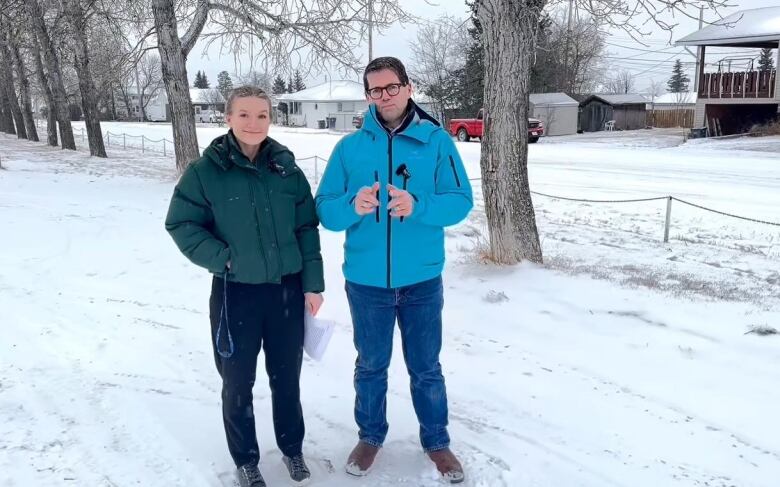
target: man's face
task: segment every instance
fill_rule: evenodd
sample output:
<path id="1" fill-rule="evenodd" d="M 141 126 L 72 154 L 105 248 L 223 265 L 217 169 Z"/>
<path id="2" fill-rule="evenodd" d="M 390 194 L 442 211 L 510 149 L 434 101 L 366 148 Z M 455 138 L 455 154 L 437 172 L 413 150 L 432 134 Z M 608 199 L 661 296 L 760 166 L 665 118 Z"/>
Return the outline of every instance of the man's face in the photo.
<path id="1" fill-rule="evenodd" d="M 368 88 L 367 101 L 376 105 L 378 113 L 381 115 L 382 119 L 391 124 L 399 121 L 403 115 L 413 91 L 411 83 L 409 83 L 405 86 L 400 86 L 398 93 L 394 95 L 389 95 L 387 87 L 392 91 L 394 85 L 400 85 L 401 82 L 395 72 L 389 69 L 382 69 L 382 70 L 371 72 L 366 75 L 368 83 Z M 370 95 L 371 90 L 383 88 L 380 98 L 374 98 Z"/>

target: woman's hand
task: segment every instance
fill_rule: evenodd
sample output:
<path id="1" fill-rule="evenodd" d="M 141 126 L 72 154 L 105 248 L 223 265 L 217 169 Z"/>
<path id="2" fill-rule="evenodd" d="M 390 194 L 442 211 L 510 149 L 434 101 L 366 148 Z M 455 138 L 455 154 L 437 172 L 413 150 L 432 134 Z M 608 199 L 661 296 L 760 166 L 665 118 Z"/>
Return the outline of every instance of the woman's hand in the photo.
<path id="1" fill-rule="evenodd" d="M 319 293 L 312 293 L 308 292 L 304 294 L 305 296 L 305 305 L 306 309 L 312 316 L 316 316 L 324 300 L 323 296 Z"/>

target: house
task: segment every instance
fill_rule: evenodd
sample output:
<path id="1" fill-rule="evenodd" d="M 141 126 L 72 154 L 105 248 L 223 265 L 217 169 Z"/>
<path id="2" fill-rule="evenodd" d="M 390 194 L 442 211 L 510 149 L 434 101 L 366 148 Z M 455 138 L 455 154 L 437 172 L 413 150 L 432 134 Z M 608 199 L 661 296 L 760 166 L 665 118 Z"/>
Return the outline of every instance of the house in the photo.
<path id="1" fill-rule="evenodd" d="M 354 130 L 353 119 L 364 113 L 368 107 L 362 83 L 346 80 L 332 80 L 316 86 L 293 93 L 277 95 L 278 104 L 287 104 L 288 121 L 290 125 L 314 128 L 331 128 L 337 130 Z"/>
<path id="2" fill-rule="evenodd" d="M 540 93 L 538 94 L 530 94 L 529 116 L 541 120 L 544 124 L 546 136 L 563 135 L 576 134 L 578 125 L 579 102 L 564 93 Z"/>
<path id="3" fill-rule="evenodd" d="M 213 120 L 213 117 L 207 117 L 206 114 L 213 114 L 212 110 L 224 114 L 225 111 L 226 101 L 218 89 L 213 88 L 200 89 L 198 88 L 190 88 L 190 96 L 194 111 L 196 120 L 205 121 Z M 201 116 L 201 112 L 205 113 Z"/>
<path id="4" fill-rule="evenodd" d="M 749 130 L 751 126 L 776 119 L 780 106 L 780 81 L 777 76 L 777 64 L 780 60 L 780 48 L 775 68 L 759 72 L 755 57 L 745 57 L 742 53 L 747 49 L 769 48 L 776 49 L 780 46 L 780 7 L 775 6 L 740 11 L 688 35 L 677 41 L 676 46 L 699 46 L 696 80 L 697 97 L 694 118 L 694 128 L 706 129 L 709 135 L 721 135 L 743 133 Z M 706 62 L 707 47 L 732 48 L 736 54 L 714 61 Z"/>
<path id="5" fill-rule="evenodd" d="M 287 120 L 289 125 L 299 126 L 311 128 L 327 128 L 344 131 L 354 130 L 357 122 L 368 109 L 368 103 L 362 82 L 358 82 L 347 80 L 332 80 L 316 86 L 293 93 L 276 95 L 277 104 L 286 104 L 288 113 Z M 419 92 L 412 96 L 415 101 L 423 109 L 430 112 L 431 107 L 429 98 Z"/>
<path id="6" fill-rule="evenodd" d="M 150 96 L 147 92 L 144 96 L 145 112 L 148 121 L 165 121 L 169 120 L 167 108 L 167 98 L 165 89 L 161 87 Z M 126 102 L 122 96 L 117 97 L 117 115 L 123 119 L 136 120 L 140 121 L 141 117 L 140 102 L 140 97 L 136 89 L 132 88 L 127 91 L 127 95 L 129 106 L 125 106 Z"/>
<path id="7" fill-rule="evenodd" d="M 580 102 L 579 130 L 585 132 L 592 132 L 604 130 L 609 126 L 617 130 L 634 130 L 646 127 L 646 107 L 647 99 L 637 94 L 594 94 L 588 96 L 584 96 Z M 612 122 L 608 126 L 607 122 Z"/>
<path id="8" fill-rule="evenodd" d="M 646 106 L 647 110 L 668 110 L 695 109 L 697 98 L 697 92 L 682 92 L 680 93 L 666 93 L 649 100 Z"/>

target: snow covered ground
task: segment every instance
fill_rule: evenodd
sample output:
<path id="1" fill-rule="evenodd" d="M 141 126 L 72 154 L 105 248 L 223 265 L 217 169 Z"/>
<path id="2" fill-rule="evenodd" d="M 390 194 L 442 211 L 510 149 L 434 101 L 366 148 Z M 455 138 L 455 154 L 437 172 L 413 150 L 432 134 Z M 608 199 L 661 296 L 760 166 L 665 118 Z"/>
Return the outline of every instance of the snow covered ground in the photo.
<path id="1" fill-rule="evenodd" d="M 780 477 L 780 369 L 780 337 L 748 333 L 754 325 L 780 328 L 780 228 L 723 217 L 674 203 L 671 242 L 662 244 L 665 202 L 593 204 L 534 197 L 547 265 L 498 268 L 480 261 L 485 222 L 481 202 L 468 221 L 448 231 L 448 262 L 445 272 L 445 344 L 442 358 L 449 394 L 453 448 L 464 460 L 469 487 L 719 486 L 774 487 Z M 0 486 L 230 486 L 231 465 L 222 430 L 218 379 L 209 345 L 207 303 L 210 277 L 180 255 L 162 227 L 175 176 L 172 157 L 122 149 L 113 135 L 108 160 L 0 136 L 0 225 L 2 236 L 0 276 Z M 681 132 L 667 129 L 544 139 L 530 148 L 531 190 L 571 198 L 618 199 L 673 195 L 715 209 L 770 221 L 780 221 L 780 137 L 682 143 Z M 313 486 L 437 486 L 442 482 L 419 448 L 405 369 L 399 353 L 392 361 L 389 396 L 390 434 L 374 471 L 365 480 L 347 477 L 342 466 L 354 442 L 351 329 L 340 269 L 343 235 L 322 231 L 327 290 L 322 315 L 340 323 L 323 363 L 305 361 L 302 384 L 307 433 L 304 449 L 313 468 Z M 258 379 L 255 406 L 263 458 L 261 468 L 271 486 L 289 485 L 273 439 L 267 384 Z M 271 133 L 300 157 L 327 156 L 340 135 L 319 131 L 273 127 Z M 170 139 L 170 126 L 161 124 L 106 123 L 103 130 Z M 479 143 L 458 144 L 472 177 L 479 178 Z M 198 127 L 202 147 L 225 129 Z M 313 180 L 314 160 L 300 162 Z M 474 181 L 477 200 L 481 200 L 479 181 Z"/>

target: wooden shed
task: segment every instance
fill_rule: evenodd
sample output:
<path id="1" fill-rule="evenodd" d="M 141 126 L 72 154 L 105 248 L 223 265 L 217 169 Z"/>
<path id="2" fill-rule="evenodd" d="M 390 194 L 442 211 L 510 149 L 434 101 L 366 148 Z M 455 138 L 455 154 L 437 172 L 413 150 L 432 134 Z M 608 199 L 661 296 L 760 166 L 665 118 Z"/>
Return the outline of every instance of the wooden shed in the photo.
<path id="1" fill-rule="evenodd" d="M 646 109 L 647 99 L 637 94 L 614 95 L 610 94 L 596 94 L 585 97 L 580 103 L 579 129 L 584 132 L 592 132 L 606 130 L 607 122 L 614 121 L 613 126 L 615 130 L 631 130 L 644 128 L 646 124 Z"/>

